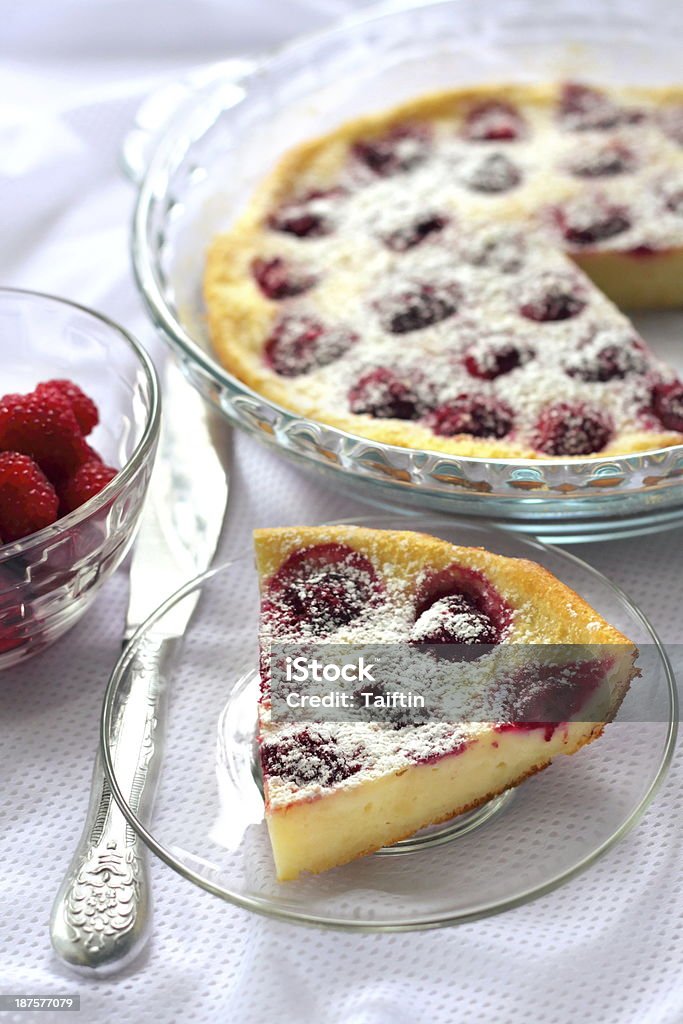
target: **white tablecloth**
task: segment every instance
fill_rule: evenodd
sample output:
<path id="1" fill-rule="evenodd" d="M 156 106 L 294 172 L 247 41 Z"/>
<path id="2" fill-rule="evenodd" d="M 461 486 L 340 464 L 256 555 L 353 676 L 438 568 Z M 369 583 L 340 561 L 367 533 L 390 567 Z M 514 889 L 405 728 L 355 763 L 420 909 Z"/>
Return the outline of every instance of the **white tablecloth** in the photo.
<path id="1" fill-rule="evenodd" d="M 154 936 L 142 960 L 113 979 L 74 977 L 52 954 L 48 933 L 49 908 L 83 823 L 103 688 L 119 647 L 128 580 L 122 568 L 78 627 L 50 651 L 0 678 L 0 850 L 2 909 L 0 916 L 0 993 L 81 994 L 81 1022 L 217 1021 L 370 1024 L 450 1024 L 477 1019 L 496 1024 L 569 1024 L 579 1020 L 613 1024 L 679 1024 L 683 1018 L 681 853 L 683 811 L 680 758 L 639 827 L 583 877 L 525 907 L 475 924 L 423 934 L 362 936 L 319 932 L 259 919 L 203 893 L 157 861 L 152 866 L 155 906 Z M 127 228 L 134 194 L 117 169 L 121 140 L 143 95 L 163 79 L 187 67 L 270 44 L 295 31 L 315 27 L 352 5 L 341 0 L 286 0 L 147 2 L 128 0 L 37 0 L 6 6 L 0 38 L 0 206 L 2 218 L 1 282 L 53 292 L 94 306 L 128 327 L 161 358 L 133 285 L 127 257 Z M 243 436 L 237 437 L 230 512 L 222 550 L 248 545 L 251 527 L 319 516 L 320 520 L 362 513 L 363 506 L 297 471 Z M 630 592 L 670 644 L 680 641 L 682 531 L 661 536 L 576 549 Z"/>

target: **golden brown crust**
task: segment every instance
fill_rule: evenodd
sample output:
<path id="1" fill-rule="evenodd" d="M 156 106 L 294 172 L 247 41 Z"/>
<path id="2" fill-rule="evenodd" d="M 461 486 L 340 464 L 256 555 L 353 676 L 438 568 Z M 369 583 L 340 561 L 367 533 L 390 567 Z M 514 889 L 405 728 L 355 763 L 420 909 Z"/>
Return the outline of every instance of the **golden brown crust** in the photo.
<path id="1" fill-rule="evenodd" d="M 516 611 L 510 641 L 523 636 L 529 643 L 578 643 L 631 645 L 630 641 L 596 612 L 587 602 L 543 567 L 534 562 L 497 555 L 482 548 L 461 547 L 429 535 L 411 531 L 383 530 L 341 525 L 337 526 L 272 528 L 254 530 L 254 538 L 258 573 L 261 581 L 267 581 L 294 551 L 322 543 L 337 543 L 347 545 L 369 557 L 385 576 L 398 575 L 416 586 L 419 573 L 425 568 L 438 571 L 456 563 L 483 572 Z"/>
<path id="2" fill-rule="evenodd" d="M 422 424 L 396 420 L 333 411 L 306 393 L 306 383 L 280 377 L 264 363 L 263 347 L 280 309 L 280 303 L 267 298 L 256 285 L 250 270 L 253 259 L 263 252 L 264 218 L 295 188 L 322 188 L 334 184 L 351 142 L 383 133 L 392 126 L 412 120 L 426 120 L 459 115 L 475 102 L 500 97 L 528 108 L 545 107 L 557 99 L 557 85 L 484 85 L 466 89 L 437 92 L 422 96 L 392 109 L 351 120 L 330 133 L 299 145 L 284 155 L 254 195 L 245 211 L 228 233 L 216 236 L 207 253 L 204 288 L 210 334 L 216 354 L 227 369 L 250 388 L 283 408 L 320 421 L 341 430 L 387 444 L 454 455 L 487 458 L 549 459 L 547 455 L 510 440 L 467 436 L 441 437 Z M 646 262 L 615 250 L 571 254 L 578 264 L 625 308 L 673 308 L 683 304 L 683 248 L 654 254 L 649 265 L 653 272 L 648 278 Z M 668 430 L 623 433 L 595 455 L 558 458 L 562 462 L 648 451 L 681 444 L 681 434 Z M 618 93 L 628 102 L 647 101 L 661 107 L 683 103 L 683 87 L 622 89 Z M 496 217 L 517 221 L 533 215 L 532 202 L 516 196 L 497 211 Z"/>

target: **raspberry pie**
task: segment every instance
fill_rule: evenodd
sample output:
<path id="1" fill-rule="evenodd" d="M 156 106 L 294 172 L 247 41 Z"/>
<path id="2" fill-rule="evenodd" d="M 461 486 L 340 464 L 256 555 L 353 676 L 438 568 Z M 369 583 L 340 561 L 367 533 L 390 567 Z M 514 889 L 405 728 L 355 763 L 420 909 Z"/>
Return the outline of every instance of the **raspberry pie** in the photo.
<path id="1" fill-rule="evenodd" d="M 320 872 L 347 862 L 477 806 L 548 766 L 556 755 L 573 753 L 599 736 L 619 705 L 635 672 L 636 647 L 540 565 L 451 544 L 425 534 L 338 526 L 257 530 L 254 538 L 262 597 L 261 646 L 260 752 L 266 801 L 266 816 L 279 880 L 294 879 L 302 871 Z M 466 650 L 460 645 L 489 644 L 477 662 L 483 674 L 472 693 L 485 709 L 491 673 L 484 663 L 497 652 L 509 654 L 516 685 L 508 690 L 496 676 L 496 696 L 507 713 L 501 719 L 485 719 L 480 713 L 464 720 L 406 718 L 400 713 L 381 721 L 284 721 L 275 714 L 271 670 L 278 656 L 276 643 L 382 644 L 407 653 L 415 667 L 427 661 L 429 675 L 453 670 L 433 656 L 433 650 Z M 574 671 L 566 703 L 557 705 L 562 684 L 556 673 L 529 671 L 530 645 L 560 645 Z"/>
<path id="2" fill-rule="evenodd" d="M 204 283 L 213 344 L 224 365 L 252 388 L 289 409 L 369 438 L 410 447 L 485 457 L 591 457 L 652 449 L 682 443 L 683 386 L 672 370 L 657 359 L 618 307 L 673 307 L 683 305 L 683 90 L 609 92 L 574 83 L 552 88 L 525 86 L 446 93 L 425 97 L 392 112 L 359 120 L 288 153 L 230 232 L 213 241 Z"/>

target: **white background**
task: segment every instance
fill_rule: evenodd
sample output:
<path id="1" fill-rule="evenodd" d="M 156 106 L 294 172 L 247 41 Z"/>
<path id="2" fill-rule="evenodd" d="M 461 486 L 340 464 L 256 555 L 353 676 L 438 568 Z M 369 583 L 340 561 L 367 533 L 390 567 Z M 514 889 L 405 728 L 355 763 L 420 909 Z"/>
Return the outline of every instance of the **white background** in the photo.
<path id="1" fill-rule="evenodd" d="M 255 918 L 197 890 L 160 863 L 153 864 L 155 922 L 153 940 L 139 963 L 109 980 L 74 977 L 52 955 L 48 934 L 49 909 L 83 822 L 103 687 L 119 648 L 127 582 L 121 569 L 77 628 L 47 653 L 0 678 L 0 894 L 0 992 L 43 994 L 81 993 L 81 1022 L 222 1021 L 369 1024 L 448 1024 L 475 1019 L 493 1024 L 568 1024 L 579 1020 L 615 1024 L 679 1024 L 683 1019 L 681 845 L 683 839 L 680 759 L 640 827 L 584 876 L 528 906 L 480 923 L 429 933 L 391 936 L 326 934 Z M 294 32 L 316 28 L 355 5 L 338 0 L 184 0 L 51 0 L 0 3 L 0 282 L 53 292 L 96 307 L 126 325 L 160 356 L 136 295 L 127 260 L 127 234 L 134 193 L 119 171 L 118 150 L 140 100 L 155 85 L 185 68 L 272 45 Z M 246 547 L 252 526 L 359 514 L 363 507 L 311 480 L 241 436 L 236 441 L 232 500 L 222 551 Z M 632 594 L 671 644 L 680 641 L 682 531 L 654 538 L 608 544 L 578 550 Z M 47 1022 L 52 1014 L 17 1016 Z"/>

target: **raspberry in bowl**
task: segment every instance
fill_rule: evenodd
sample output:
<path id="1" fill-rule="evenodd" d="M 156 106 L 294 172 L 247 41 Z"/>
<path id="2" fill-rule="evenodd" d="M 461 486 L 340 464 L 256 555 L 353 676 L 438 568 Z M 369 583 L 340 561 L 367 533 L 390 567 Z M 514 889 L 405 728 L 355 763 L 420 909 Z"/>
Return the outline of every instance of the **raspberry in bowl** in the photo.
<path id="1" fill-rule="evenodd" d="M 159 436 L 159 387 L 153 365 L 139 344 L 117 325 L 92 311 L 57 298 L 21 290 L 0 289 L 0 355 L 4 372 L 0 386 L 0 668 L 7 667 L 45 648 L 78 620 L 129 549 L 147 488 Z"/>

